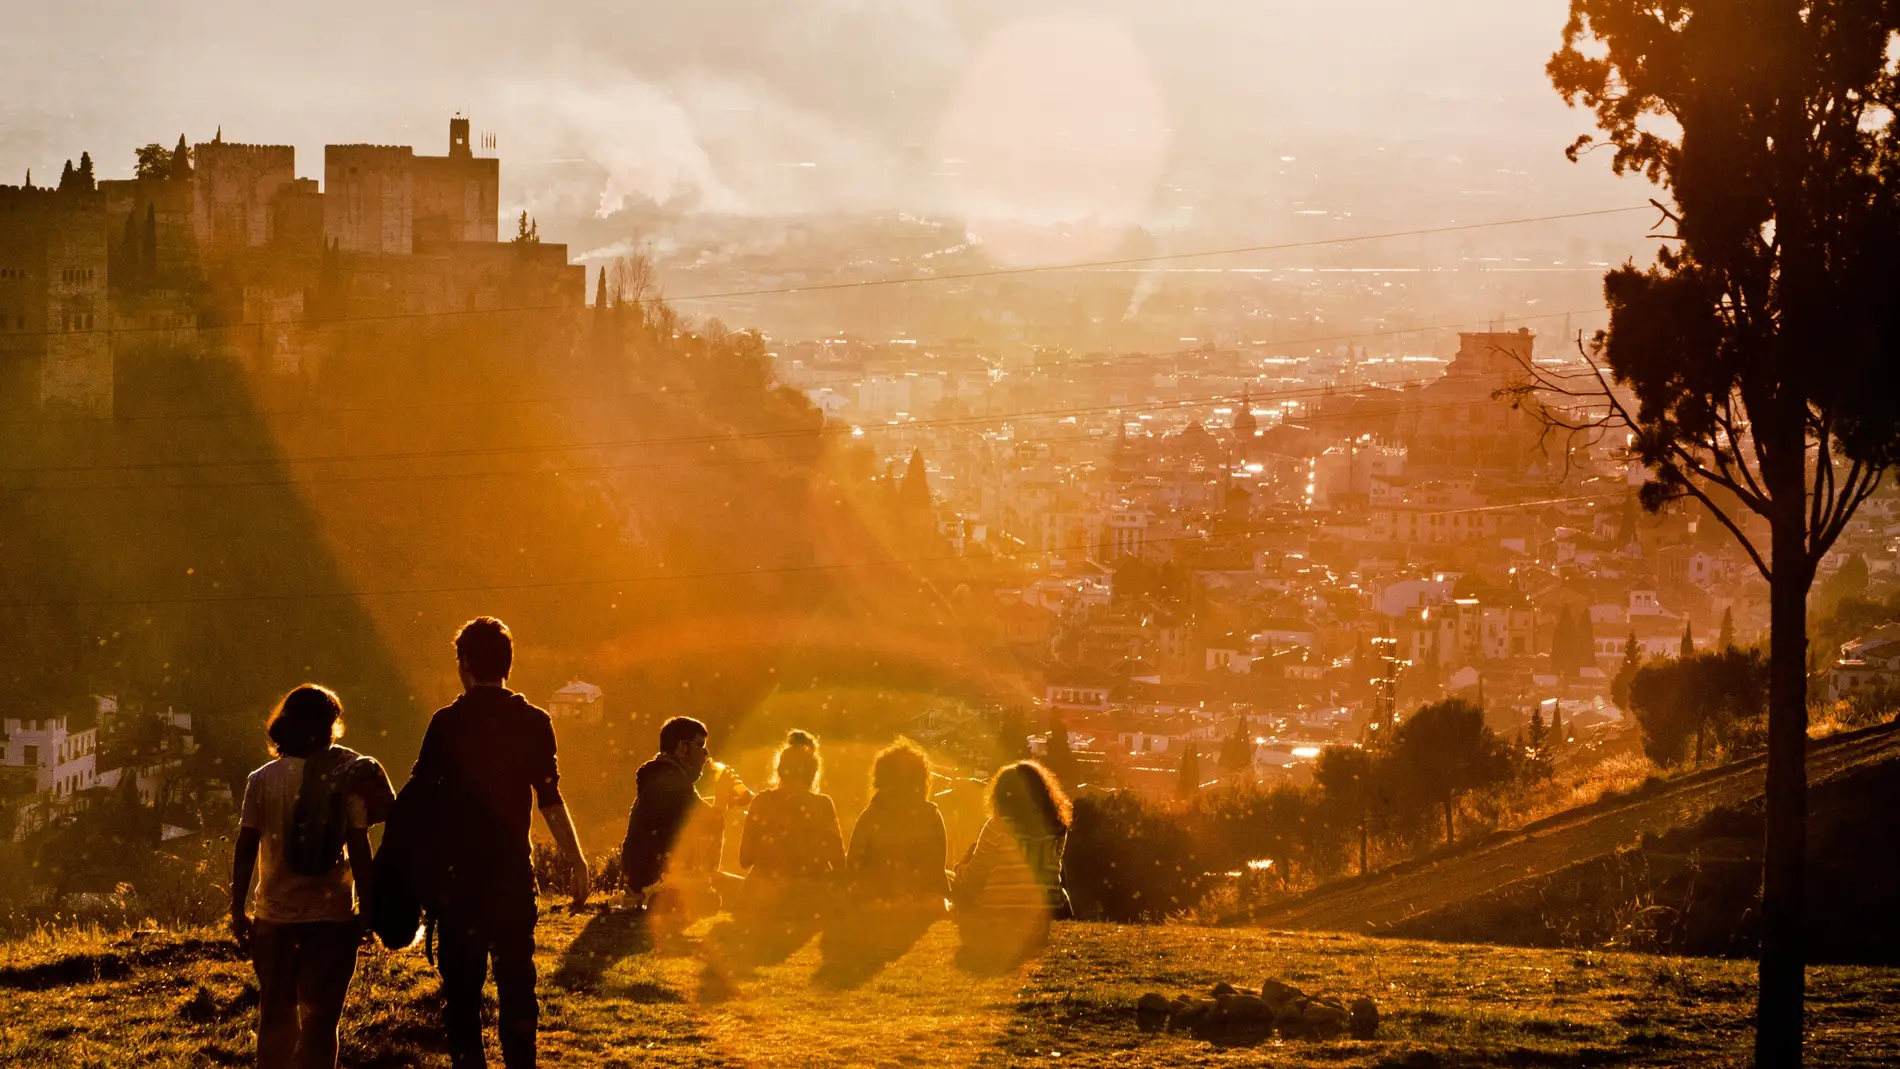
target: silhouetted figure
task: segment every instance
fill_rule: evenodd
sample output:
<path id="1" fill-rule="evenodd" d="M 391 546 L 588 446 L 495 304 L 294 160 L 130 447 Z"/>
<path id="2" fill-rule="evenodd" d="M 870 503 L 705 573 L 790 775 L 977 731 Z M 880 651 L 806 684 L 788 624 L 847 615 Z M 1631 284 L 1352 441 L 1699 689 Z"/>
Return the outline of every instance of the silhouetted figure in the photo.
<path id="1" fill-rule="evenodd" d="M 239 947 L 250 955 L 258 980 L 257 1065 L 268 1068 L 335 1069 L 338 1050 L 338 1025 L 367 923 L 372 885 L 368 826 L 382 820 L 392 799 L 387 776 L 375 761 L 332 743 L 341 732 L 342 705 L 332 690 L 307 683 L 288 693 L 270 716 L 266 729 L 274 759 L 252 773 L 245 784 L 232 881 L 231 929 Z M 246 909 L 254 871 L 258 876 L 255 921 Z"/>
<path id="2" fill-rule="evenodd" d="M 910 947 L 945 910 L 947 838 L 941 813 L 928 797 L 929 769 L 924 753 L 905 740 L 882 751 L 873 763 L 873 796 L 854 827 L 845 866 L 845 896 L 835 923 L 828 927 L 825 942 L 826 967 L 849 974 L 893 960 Z"/>
<path id="3" fill-rule="evenodd" d="M 511 1069 L 533 1067 L 538 1016 L 533 955 L 537 908 L 529 836 L 533 808 L 539 808 L 562 855 L 576 906 L 584 902 L 588 892 L 587 864 L 560 792 L 555 739 L 549 715 L 504 686 L 514 660 L 511 634 L 500 620 L 484 617 L 466 623 L 454 640 L 464 695 L 432 716 L 411 779 L 437 784 L 444 817 L 437 831 L 443 868 L 438 899 L 431 907 L 438 926 L 437 964 L 443 978 L 444 1016 L 452 1067 L 485 1067 L 481 1022 L 482 987 L 491 963 L 497 992 L 497 1025 L 504 1062 Z"/>
<path id="4" fill-rule="evenodd" d="M 755 940 L 782 943 L 796 939 L 790 946 L 763 948 L 788 952 L 810 937 L 826 908 L 835 877 L 844 867 L 845 855 L 834 804 L 829 797 L 814 790 L 821 767 L 817 740 L 804 731 L 792 731 L 777 755 L 775 784 L 752 800 L 742 834 L 739 862 L 747 870 L 742 909 Z"/>
<path id="5" fill-rule="evenodd" d="M 977 969 L 1012 967 L 1046 945 L 1052 919 L 1069 916 L 1069 900 L 1062 886 L 1062 857 L 1070 820 L 1070 805 L 1055 777 L 1039 763 L 1024 761 L 1006 766 L 995 775 L 990 792 L 990 817 L 952 877 L 952 896 L 963 941 L 959 961 Z"/>
<path id="6" fill-rule="evenodd" d="M 752 794 L 722 765 L 717 803 L 700 796 L 695 785 L 708 764 L 709 730 L 699 720 L 676 716 L 661 727 L 658 753 L 636 771 L 636 800 L 631 809 L 621 862 L 629 902 L 677 925 L 718 908 L 721 894 L 739 881 L 718 871 L 726 806 L 750 803 Z"/>

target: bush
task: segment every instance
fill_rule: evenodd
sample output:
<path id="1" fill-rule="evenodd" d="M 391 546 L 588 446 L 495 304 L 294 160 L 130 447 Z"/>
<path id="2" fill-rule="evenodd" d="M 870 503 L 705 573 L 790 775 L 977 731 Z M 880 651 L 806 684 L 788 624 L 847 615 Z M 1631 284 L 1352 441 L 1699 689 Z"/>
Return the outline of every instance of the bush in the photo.
<path id="1" fill-rule="evenodd" d="M 1158 921 L 1196 906 L 1209 885 L 1202 854 L 1181 806 L 1145 799 L 1129 791 L 1119 791 L 1078 799 L 1064 857 L 1064 882 L 1079 917 L 1125 922 Z"/>

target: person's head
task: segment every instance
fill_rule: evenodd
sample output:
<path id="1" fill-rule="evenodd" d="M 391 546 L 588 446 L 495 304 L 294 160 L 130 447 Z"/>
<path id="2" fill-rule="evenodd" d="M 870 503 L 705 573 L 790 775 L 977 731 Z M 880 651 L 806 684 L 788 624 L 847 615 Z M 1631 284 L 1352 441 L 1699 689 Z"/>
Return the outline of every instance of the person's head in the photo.
<path id="1" fill-rule="evenodd" d="M 817 738 L 801 730 L 792 730 L 777 755 L 775 777 L 779 785 L 795 790 L 814 791 L 821 765 Z"/>
<path id="2" fill-rule="evenodd" d="M 709 731 L 705 724 L 695 719 L 683 716 L 670 719 L 662 726 L 659 736 L 659 751 L 677 761 L 690 773 L 696 777 L 703 768 L 708 756 Z"/>
<path id="3" fill-rule="evenodd" d="M 512 669 L 513 646 L 511 633 L 503 622 L 496 618 L 483 616 L 465 623 L 455 637 L 455 646 L 459 670 L 464 686 L 499 686 L 505 682 Z"/>
<path id="4" fill-rule="evenodd" d="M 875 793 L 901 799 L 923 799 L 927 796 L 929 779 L 928 763 L 925 754 L 912 742 L 901 739 L 879 753 L 873 763 L 872 784 Z"/>
<path id="5" fill-rule="evenodd" d="M 1071 815 L 1070 803 L 1054 775 L 1038 762 L 1023 761 L 1007 765 L 996 773 L 991 786 L 990 803 L 992 814 L 1003 819 L 1018 836 L 1041 836 L 1067 832 Z"/>
<path id="6" fill-rule="evenodd" d="M 290 691 L 274 708 L 267 721 L 266 729 L 272 755 L 279 757 L 307 757 L 325 749 L 341 736 L 343 707 L 336 693 L 321 685 L 306 683 Z"/>

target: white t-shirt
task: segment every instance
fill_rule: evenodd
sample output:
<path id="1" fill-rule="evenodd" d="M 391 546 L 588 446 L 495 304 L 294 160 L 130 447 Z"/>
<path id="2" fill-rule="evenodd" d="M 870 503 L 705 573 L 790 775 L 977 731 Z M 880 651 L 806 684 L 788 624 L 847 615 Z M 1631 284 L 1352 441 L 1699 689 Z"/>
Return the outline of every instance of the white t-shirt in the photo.
<path id="1" fill-rule="evenodd" d="M 286 856 L 287 835 L 302 782 L 305 761 L 301 758 L 282 756 L 252 772 L 247 781 L 241 810 L 241 826 L 261 833 L 254 913 L 257 919 L 279 923 L 351 920 L 355 910 L 354 886 L 349 865 L 343 856 L 326 876 L 309 877 L 292 870 Z M 366 807 L 361 797 L 349 794 L 345 806 L 349 829 L 367 828 Z"/>

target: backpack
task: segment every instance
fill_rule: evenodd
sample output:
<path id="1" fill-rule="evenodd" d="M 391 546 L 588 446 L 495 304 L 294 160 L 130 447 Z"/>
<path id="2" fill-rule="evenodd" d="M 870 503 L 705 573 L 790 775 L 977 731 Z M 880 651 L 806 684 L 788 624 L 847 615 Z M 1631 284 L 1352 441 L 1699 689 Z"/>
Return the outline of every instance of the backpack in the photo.
<path id="1" fill-rule="evenodd" d="M 301 784 L 292 813 L 285 846 L 286 860 L 292 871 L 307 877 L 321 877 L 330 873 L 341 860 L 347 828 L 346 789 L 349 769 L 359 754 L 341 747 L 332 746 L 305 759 Z"/>

